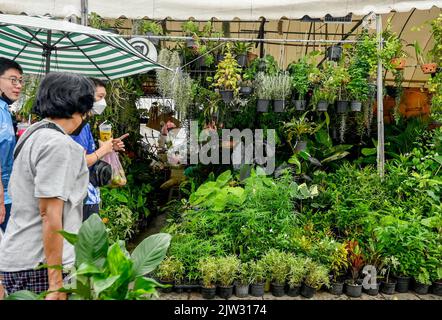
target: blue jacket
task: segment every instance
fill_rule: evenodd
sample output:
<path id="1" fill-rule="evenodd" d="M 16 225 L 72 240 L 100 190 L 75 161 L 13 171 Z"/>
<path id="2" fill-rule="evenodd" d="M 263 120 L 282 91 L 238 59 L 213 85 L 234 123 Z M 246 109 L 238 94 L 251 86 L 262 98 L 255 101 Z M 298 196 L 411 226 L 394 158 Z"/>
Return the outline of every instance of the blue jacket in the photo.
<path id="1" fill-rule="evenodd" d="M 12 171 L 13 161 L 13 153 L 16 143 L 15 132 L 13 126 L 12 118 L 10 113 L 8 104 L 0 97 L 0 153 L 1 175 L 1 179 L 4 190 L 4 198 L 5 204 L 10 204 L 12 201 L 8 194 L 8 185 L 10 177 Z"/>

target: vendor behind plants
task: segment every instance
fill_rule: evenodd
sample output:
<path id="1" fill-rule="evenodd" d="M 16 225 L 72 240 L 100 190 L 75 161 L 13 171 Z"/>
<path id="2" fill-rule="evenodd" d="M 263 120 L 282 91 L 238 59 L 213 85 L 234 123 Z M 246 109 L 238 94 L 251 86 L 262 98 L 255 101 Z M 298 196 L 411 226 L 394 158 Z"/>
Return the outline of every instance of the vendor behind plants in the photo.
<path id="1" fill-rule="evenodd" d="M 122 140 L 128 136 L 128 133 L 118 138 L 105 141 L 100 141 L 100 147 L 97 149 L 94 141 L 88 119 L 84 119 L 80 127 L 70 136 L 85 149 L 87 164 L 90 170 L 90 181 L 88 185 L 88 192 L 84 203 L 83 212 L 83 222 L 91 215 L 99 212 L 100 196 L 100 189 L 101 183 L 95 179 L 96 175 L 96 170 L 99 170 L 95 164 L 104 156 L 114 151 L 124 151 L 124 143 Z M 101 115 L 106 106 L 105 98 L 107 93 L 106 92 L 105 83 L 101 80 L 92 78 L 92 80 L 95 85 L 95 101 L 92 110 L 92 114 Z"/>

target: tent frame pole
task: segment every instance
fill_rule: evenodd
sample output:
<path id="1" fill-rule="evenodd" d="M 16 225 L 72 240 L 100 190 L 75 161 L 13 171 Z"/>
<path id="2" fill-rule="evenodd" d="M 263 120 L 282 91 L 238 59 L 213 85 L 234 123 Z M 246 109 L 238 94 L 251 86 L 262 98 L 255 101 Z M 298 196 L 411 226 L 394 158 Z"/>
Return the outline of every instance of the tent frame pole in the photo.
<path id="1" fill-rule="evenodd" d="M 377 125 L 378 133 L 377 156 L 377 167 L 379 175 L 382 180 L 384 176 L 385 156 L 384 149 L 385 145 L 384 140 L 384 124 L 383 113 L 384 115 L 383 106 L 383 92 L 382 69 L 382 63 L 381 58 L 378 59 L 377 74 Z M 383 45 L 382 32 L 382 18 L 380 14 L 376 14 L 376 29 L 378 40 L 378 45 L 380 51 Z"/>

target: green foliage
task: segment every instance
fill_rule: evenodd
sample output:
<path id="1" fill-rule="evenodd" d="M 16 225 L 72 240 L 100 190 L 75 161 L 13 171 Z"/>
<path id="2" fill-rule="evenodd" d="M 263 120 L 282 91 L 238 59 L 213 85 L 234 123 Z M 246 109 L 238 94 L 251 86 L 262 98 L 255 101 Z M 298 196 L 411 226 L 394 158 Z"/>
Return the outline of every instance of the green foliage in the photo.
<path id="1" fill-rule="evenodd" d="M 219 257 L 216 261 L 217 261 L 217 278 L 221 286 L 226 287 L 232 285 L 236 279 L 238 274 L 240 265 L 240 261 L 237 257 L 233 255 L 223 257 Z"/>
<path id="2" fill-rule="evenodd" d="M 303 57 L 298 60 L 298 62 L 289 64 L 287 68 L 291 78 L 291 83 L 292 87 L 297 94 L 298 98 L 301 99 L 305 96 L 309 89 L 312 84 L 312 75 L 319 75 L 319 70 L 316 66 L 314 59 L 318 54 L 318 51 L 311 54 Z"/>
<path id="3" fill-rule="evenodd" d="M 140 243 L 131 255 L 126 250 L 122 241 L 116 242 L 110 246 L 105 227 L 98 215 L 94 214 L 84 222 L 74 243 L 76 256 L 74 276 L 77 282 L 72 286 L 67 285 L 59 291 L 70 293 L 72 299 L 101 300 L 116 299 L 120 300 L 147 299 L 157 295 L 155 287 L 162 286 L 152 279 L 145 278 L 144 275 L 154 270 L 164 258 L 170 242 L 170 234 L 158 234 L 150 236 Z M 76 238 L 70 237 L 71 241 Z"/>
<path id="4" fill-rule="evenodd" d="M 160 280 L 165 281 L 174 281 L 177 283 L 181 283 L 184 277 L 184 272 L 185 272 L 183 263 L 179 260 L 172 256 L 168 256 L 162 261 L 158 267 L 156 274 Z"/>
<path id="5" fill-rule="evenodd" d="M 260 284 L 264 282 L 265 280 L 265 269 L 263 264 L 261 260 L 257 260 L 259 261 L 251 261 L 249 262 L 250 272 L 250 283 L 253 284 Z"/>
<path id="6" fill-rule="evenodd" d="M 258 73 L 261 72 L 267 75 L 276 75 L 279 71 L 280 70 L 278 66 L 278 64 L 275 59 L 272 55 L 267 55 L 263 58 L 260 58 L 253 60 L 249 67 L 244 71 L 244 79 L 246 79 L 250 80 L 255 79 Z"/>
<path id="7" fill-rule="evenodd" d="M 150 32 L 154 35 L 163 35 L 164 33 L 163 29 L 160 23 L 153 21 L 141 20 L 138 25 L 139 31 L 137 31 L 141 34 L 147 34 L 145 33 Z"/>
<path id="8" fill-rule="evenodd" d="M 109 206 L 105 209 L 100 211 L 100 216 L 105 224 L 106 225 L 106 229 L 109 235 L 109 239 L 111 243 L 117 242 L 119 239 L 124 240 L 129 240 L 135 232 L 134 228 L 137 221 L 135 216 L 131 210 L 126 206 Z"/>
<path id="9" fill-rule="evenodd" d="M 308 271 L 306 267 L 309 263 L 309 259 L 307 258 L 303 258 L 295 256 L 293 256 L 288 259 L 288 265 L 289 269 L 288 274 L 288 284 L 291 288 L 301 286 L 302 283 L 307 274 Z"/>
<path id="10" fill-rule="evenodd" d="M 307 271 L 308 269 L 307 274 L 304 281 L 309 286 L 318 290 L 323 286 L 329 287 L 329 282 L 330 282 L 328 273 L 328 269 L 324 266 L 317 263 L 313 261 L 308 261 L 310 262 L 306 265 Z"/>
<path id="11" fill-rule="evenodd" d="M 289 262 L 291 258 L 291 255 L 274 249 L 270 249 L 262 258 L 262 262 L 267 270 L 269 278 L 278 284 L 285 284 L 290 270 Z"/>
<path id="12" fill-rule="evenodd" d="M 213 79 L 214 81 L 213 86 L 218 88 L 221 90 L 232 90 L 237 94 L 239 90 L 239 84 L 241 81 L 241 69 L 237 61 L 233 56 L 231 50 L 231 44 L 229 43 L 226 45 L 224 59 L 218 64 L 216 73 Z"/>
<path id="13" fill-rule="evenodd" d="M 253 43 L 251 43 L 238 41 L 236 42 L 235 42 L 233 46 L 233 50 L 236 55 L 245 55 L 250 51 L 251 51 L 253 47 Z"/>
<path id="14" fill-rule="evenodd" d="M 217 258 L 211 257 L 204 257 L 206 258 L 201 258 L 198 263 L 198 267 L 201 277 L 201 279 L 203 287 L 208 288 L 215 287 L 216 283 L 218 279 L 218 267 L 219 267 L 217 263 L 218 262 Z"/>

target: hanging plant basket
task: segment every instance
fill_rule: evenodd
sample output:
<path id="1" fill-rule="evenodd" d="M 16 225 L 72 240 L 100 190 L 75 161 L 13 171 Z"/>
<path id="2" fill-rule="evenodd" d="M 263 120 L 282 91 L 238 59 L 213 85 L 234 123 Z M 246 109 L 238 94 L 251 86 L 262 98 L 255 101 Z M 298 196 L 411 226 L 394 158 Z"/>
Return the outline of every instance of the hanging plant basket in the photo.
<path id="1" fill-rule="evenodd" d="M 362 108 L 362 103 L 360 101 L 356 101 L 354 100 L 352 101 L 351 102 L 351 111 L 356 112 L 360 112 Z"/>
<path id="2" fill-rule="evenodd" d="M 336 105 L 337 107 L 337 112 L 340 113 L 346 113 L 348 112 L 348 108 L 349 102 L 344 100 L 340 100 L 342 101 L 337 101 Z"/>
<path id="3" fill-rule="evenodd" d="M 241 95 L 242 94 L 247 96 L 249 95 L 253 92 L 253 88 L 249 86 L 242 86 L 239 91 Z"/>
<path id="4" fill-rule="evenodd" d="M 238 63 L 241 67 L 245 67 L 247 63 L 247 56 L 244 54 L 240 54 L 242 55 L 237 55 L 236 59 Z"/>
<path id="5" fill-rule="evenodd" d="M 391 65 L 397 70 L 403 70 L 405 68 L 406 60 L 405 58 L 395 58 L 391 60 Z"/>
<path id="6" fill-rule="evenodd" d="M 186 43 L 187 48 L 193 48 L 195 45 L 195 40 L 193 39 L 188 39 L 187 38 Z"/>
<path id="7" fill-rule="evenodd" d="M 271 100 L 265 99 L 258 99 L 257 102 L 257 112 L 268 112 L 268 108 L 270 101 Z"/>
<path id="8" fill-rule="evenodd" d="M 285 106 L 285 100 L 281 100 L 277 99 L 279 100 L 274 100 L 274 112 L 279 113 L 284 112 Z"/>
<path id="9" fill-rule="evenodd" d="M 156 46 L 158 46 L 160 39 L 154 38 L 156 39 L 152 39 L 148 38 L 149 41 Z M 151 32 L 146 32 L 146 35 L 149 36 L 156 36 Z"/>
<path id="10" fill-rule="evenodd" d="M 258 56 L 258 55 L 254 53 L 249 51 L 248 53 L 247 51 L 247 63 L 249 64 L 254 60 L 259 57 Z"/>
<path id="11" fill-rule="evenodd" d="M 216 64 L 217 64 L 224 59 L 224 54 L 220 53 L 219 53 L 215 55 Z"/>
<path id="12" fill-rule="evenodd" d="M 319 101 L 317 105 L 316 111 L 317 109 L 317 111 L 326 112 L 329 104 L 327 101 Z"/>
<path id="13" fill-rule="evenodd" d="M 295 104 L 295 108 L 297 111 L 301 111 L 305 110 L 306 104 L 306 100 L 293 100 L 294 106 Z"/>
<path id="14" fill-rule="evenodd" d="M 219 90 L 219 92 L 221 95 L 222 99 L 226 104 L 230 103 L 233 99 L 233 91 L 231 90 Z"/>
<path id="15" fill-rule="evenodd" d="M 422 64 L 420 67 L 424 74 L 431 74 L 436 73 L 437 69 L 437 64 L 435 63 L 428 63 L 426 64 Z"/>
<path id="16" fill-rule="evenodd" d="M 341 57 L 342 53 L 342 47 L 340 46 L 335 45 L 327 48 L 327 58 L 332 61 L 339 61 Z"/>

